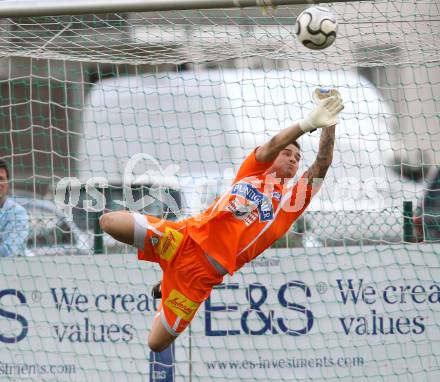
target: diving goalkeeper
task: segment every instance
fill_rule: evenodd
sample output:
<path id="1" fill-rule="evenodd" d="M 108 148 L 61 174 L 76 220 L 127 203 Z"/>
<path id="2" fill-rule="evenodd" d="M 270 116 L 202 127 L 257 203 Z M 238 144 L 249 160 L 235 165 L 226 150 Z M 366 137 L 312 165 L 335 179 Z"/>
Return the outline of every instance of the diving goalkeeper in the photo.
<path id="1" fill-rule="evenodd" d="M 208 298 L 213 287 L 221 283 L 225 274 L 231 274 L 256 257 L 289 230 L 294 221 L 305 211 L 332 162 L 336 126 L 343 103 L 338 91 L 334 89 L 329 90 L 317 89 L 314 94 L 316 106 L 306 118 L 281 131 L 260 147 L 255 148 L 243 162 L 230 188 L 217 198 L 205 212 L 181 221 L 169 221 L 126 211 L 109 212 L 103 215 L 100 220 L 102 229 L 119 241 L 138 247 L 138 259 L 158 263 L 163 271 L 163 277 L 160 284 L 162 300 L 150 331 L 148 344 L 152 351 L 159 352 L 167 348 L 188 325 L 202 302 Z M 292 179 L 298 171 L 301 153 L 297 139 L 304 134 L 316 129 L 322 129 L 317 158 L 296 183 L 292 184 Z"/>

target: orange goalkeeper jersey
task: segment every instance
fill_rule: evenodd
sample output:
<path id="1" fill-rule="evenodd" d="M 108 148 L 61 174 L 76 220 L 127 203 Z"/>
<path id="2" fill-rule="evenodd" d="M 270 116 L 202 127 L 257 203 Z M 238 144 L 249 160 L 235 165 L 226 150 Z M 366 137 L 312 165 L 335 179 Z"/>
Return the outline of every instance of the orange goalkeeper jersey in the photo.
<path id="1" fill-rule="evenodd" d="M 255 156 L 256 148 L 245 160 L 239 170 L 237 175 L 230 188 L 216 199 L 210 207 L 204 212 L 187 220 L 188 233 L 201 248 L 211 256 L 231 274 L 256 257 L 287 231 L 293 223 L 304 211 L 310 203 L 312 196 L 312 187 L 303 175 L 296 184 L 290 187 L 284 186 L 266 172 L 274 162 L 258 162 Z M 313 193 L 317 192 L 314 187 Z"/>

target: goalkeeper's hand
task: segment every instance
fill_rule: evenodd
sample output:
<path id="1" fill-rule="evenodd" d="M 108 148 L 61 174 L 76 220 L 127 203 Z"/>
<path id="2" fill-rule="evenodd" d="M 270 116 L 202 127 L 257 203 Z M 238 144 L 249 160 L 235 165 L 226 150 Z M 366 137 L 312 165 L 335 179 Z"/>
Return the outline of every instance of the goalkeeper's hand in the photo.
<path id="1" fill-rule="evenodd" d="M 308 116 L 299 122 L 299 125 L 302 131 L 307 132 L 320 128 L 328 127 L 337 124 L 339 114 L 343 109 L 344 107 L 342 99 L 339 93 L 336 89 L 326 90 L 320 89 L 316 89 L 314 93 L 314 98 L 317 103 L 317 105 Z"/>

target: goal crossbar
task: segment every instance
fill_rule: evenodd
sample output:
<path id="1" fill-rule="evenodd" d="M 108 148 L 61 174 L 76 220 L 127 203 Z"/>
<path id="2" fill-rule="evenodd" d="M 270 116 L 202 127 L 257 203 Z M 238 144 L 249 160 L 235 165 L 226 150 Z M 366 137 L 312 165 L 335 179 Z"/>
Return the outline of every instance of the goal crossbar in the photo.
<path id="1" fill-rule="evenodd" d="M 326 3 L 346 2 L 346 0 L 237 0 L 152 0 L 148 1 L 142 0 L 77 0 L 73 2 L 68 0 L 57 1 L 49 0 L 44 1 L 14 0 L 0 1 L 0 18 L 19 17 L 53 16 L 66 15 L 94 14 L 110 12 L 112 13 L 131 12 L 142 12 L 203 9 L 240 8 L 262 6 L 297 5 L 303 4 Z"/>

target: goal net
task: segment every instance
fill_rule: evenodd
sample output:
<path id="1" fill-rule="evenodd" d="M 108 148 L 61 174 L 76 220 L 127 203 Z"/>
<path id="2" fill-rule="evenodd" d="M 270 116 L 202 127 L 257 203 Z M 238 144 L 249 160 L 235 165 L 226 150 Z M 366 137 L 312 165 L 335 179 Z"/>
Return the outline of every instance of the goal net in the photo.
<path id="1" fill-rule="evenodd" d="M 17 1 L 17 16 L 5 11 L 13 2 L 0 1 L 0 35 L 0 156 L 9 166 L 9 198 L 26 208 L 26 224 L 20 226 L 27 238 L 17 234 L 16 214 L 0 211 L 0 255 L 9 257 L 0 261 L 0 343 L 0 374 L 13 378 L 42 378 L 48 380 L 205 380 L 351 380 L 355 378 L 390 380 L 439 377 L 440 339 L 438 333 L 440 209 L 440 132 L 438 123 L 440 88 L 440 7 L 437 1 L 383 0 L 325 3 L 336 16 L 339 26 L 336 43 L 322 51 L 307 50 L 294 37 L 295 18 L 307 5 L 105 13 L 77 14 L 58 15 L 49 7 L 46 15 L 30 16 Z M 149 296 L 149 289 L 162 277 L 158 267 L 137 261 L 134 248 L 121 245 L 100 231 L 97 220 L 104 211 L 125 209 L 177 220 L 201 212 L 229 185 L 245 156 L 283 128 L 306 116 L 313 107 L 312 92 L 317 87 L 338 87 L 346 105 L 337 129 L 333 162 L 320 192 L 291 230 L 255 261 L 217 287 L 173 348 L 160 355 L 150 354 L 146 342 L 157 302 Z M 300 138 L 302 158 L 299 175 L 316 159 L 320 133 L 316 131 Z"/>

